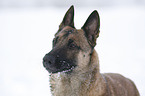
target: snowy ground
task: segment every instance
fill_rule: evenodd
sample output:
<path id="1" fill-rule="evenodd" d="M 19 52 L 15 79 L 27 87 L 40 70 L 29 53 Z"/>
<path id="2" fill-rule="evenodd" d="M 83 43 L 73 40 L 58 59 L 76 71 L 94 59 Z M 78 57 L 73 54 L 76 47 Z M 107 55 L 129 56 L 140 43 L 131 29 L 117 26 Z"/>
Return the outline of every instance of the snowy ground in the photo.
<path id="1" fill-rule="evenodd" d="M 50 96 L 48 72 L 43 68 L 42 63 L 42 59 L 45 54 L 51 50 L 52 40 L 54 36 L 53 36 L 57 30 L 60 23 L 67 9 L 67 8 L 63 9 L 59 8 L 59 9 L 51 7 L 52 8 L 47 8 L 13 9 L 0 9 L 0 66 L 1 64 L 0 71 L 0 96 Z M 91 12 L 95 9 L 99 10 L 101 21 L 101 30 L 97 45 L 95 49 L 97 50 L 100 58 L 100 62 L 101 72 L 113 72 L 120 73 L 127 77 L 131 78 L 137 86 L 140 92 L 141 96 L 145 96 L 145 55 L 144 57 L 145 51 L 145 7 L 138 6 L 134 7 L 127 7 L 87 8 L 76 8 L 75 13 L 75 24 L 77 28 L 81 28 L 87 18 Z"/>

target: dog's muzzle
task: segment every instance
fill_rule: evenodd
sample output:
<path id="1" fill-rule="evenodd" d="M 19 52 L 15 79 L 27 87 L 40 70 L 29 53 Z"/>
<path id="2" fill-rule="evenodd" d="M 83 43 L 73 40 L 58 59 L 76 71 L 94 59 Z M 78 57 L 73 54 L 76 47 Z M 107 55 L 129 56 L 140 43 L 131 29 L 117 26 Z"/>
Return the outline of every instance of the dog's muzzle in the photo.
<path id="1" fill-rule="evenodd" d="M 43 59 L 43 65 L 49 72 L 49 68 L 50 69 L 54 70 L 56 68 L 54 67 L 55 61 L 55 57 L 53 56 L 45 55 L 45 57 Z"/>
<path id="2" fill-rule="evenodd" d="M 66 60 L 62 58 L 59 57 L 59 55 L 54 56 L 52 55 L 46 54 L 43 59 L 43 65 L 49 73 L 53 73 L 62 72 L 68 73 L 72 71 L 75 67 L 74 65 L 69 63 L 68 60 Z"/>

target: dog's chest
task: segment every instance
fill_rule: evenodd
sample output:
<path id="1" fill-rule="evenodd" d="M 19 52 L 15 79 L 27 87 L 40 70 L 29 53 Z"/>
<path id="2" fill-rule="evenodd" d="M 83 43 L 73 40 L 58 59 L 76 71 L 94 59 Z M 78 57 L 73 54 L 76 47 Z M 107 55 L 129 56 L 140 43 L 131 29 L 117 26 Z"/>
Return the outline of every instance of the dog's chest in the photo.
<path id="1" fill-rule="evenodd" d="M 71 78 L 67 79 L 69 78 L 64 78 L 58 77 L 60 78 L 55 79 L 55 85 L 54 83 L 52 88 L 54 88 L 52 91 L 53 96 L 81 96 L 79 95 L 80 89 L 79 87 L 81 86 L 81 83 L 74 79 L 74 80 L 69 79 Z"/>
<path id="2" fill-rule="evenodd" d="M 53 96 L 100 96 L 101 93 L 102 95 L 102 91 L 98 91 L 101 90 L 97 88 L 101 88 L 99 87 L 101 86 L 96 83 L 92 81 L 91 82 L 89 76 L 85 77 L 87 78 L 80 79 L 80 77 L 78 76 L 73 77 L 69 78 L 61 78 L 61 76 L 55 76 L 55 79 L 54 76 L 52 79 L 51 77 L 51 82 L 50 82 L 52 86 L 52 92 Z"/>

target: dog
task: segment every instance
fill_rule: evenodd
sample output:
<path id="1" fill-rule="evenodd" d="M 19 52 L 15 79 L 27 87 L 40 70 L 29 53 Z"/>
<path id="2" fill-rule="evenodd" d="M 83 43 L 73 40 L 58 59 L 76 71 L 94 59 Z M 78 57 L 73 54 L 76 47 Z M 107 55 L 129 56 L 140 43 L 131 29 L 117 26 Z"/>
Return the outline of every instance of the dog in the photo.
<path id="1" fill-rule="evenodd" d="M 81 29 L 77 30 L 74 25 L 74 6 L 72 5 L 68 10 L 65 15 L 62 22 L 61 23 L 53 41 L 53 48 L 49 53 L 44 56 L 43 61 L 43 65 L 50 74 L 50 78 L 51 90 L 52 96 L 140 96 L 138 91 L 134 83 L 129 79 L 119 74 L 109 73 L 101 74 L 99 68 L 99 61 L 97 53 L 94 48 L 96 44 L 96 41 L 99 36 L 100 28 L 100 18 L 98 13 L 96 10 L 92 12 Z"/>

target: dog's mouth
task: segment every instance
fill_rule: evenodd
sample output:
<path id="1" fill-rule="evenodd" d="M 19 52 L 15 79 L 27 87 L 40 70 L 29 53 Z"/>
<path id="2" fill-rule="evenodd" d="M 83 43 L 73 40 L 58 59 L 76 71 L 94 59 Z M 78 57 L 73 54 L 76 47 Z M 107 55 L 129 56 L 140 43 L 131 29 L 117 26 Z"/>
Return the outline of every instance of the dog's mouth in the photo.
<path id="1" fill-rule="evenodd" d="M 69 68 L 59 69 L 47 68 L 46 69 L 47 71 L 52 74 L 61 72 L 64 73 L 70 73 L 74 70 L 75 66 L 73 66 Z"/>
<path id="2" fill-rule="evenodd" d="M 75 67 L 74 66 L 70 67 L 72 68 L 62 71 L 64 73 L 71 73 Z"/>
<path id="3" fill-rule="evenodd" d="M 53 74 L 54 73 L 62 72 L 63 73 L 71 73 L 74 69 L 76 66 L 73 64 L 68 63 L 65 61 L 59 61 L 59 63 L 57 63 L 52 66 L 45 66 L 45 67 L 48 72 Z"/>

